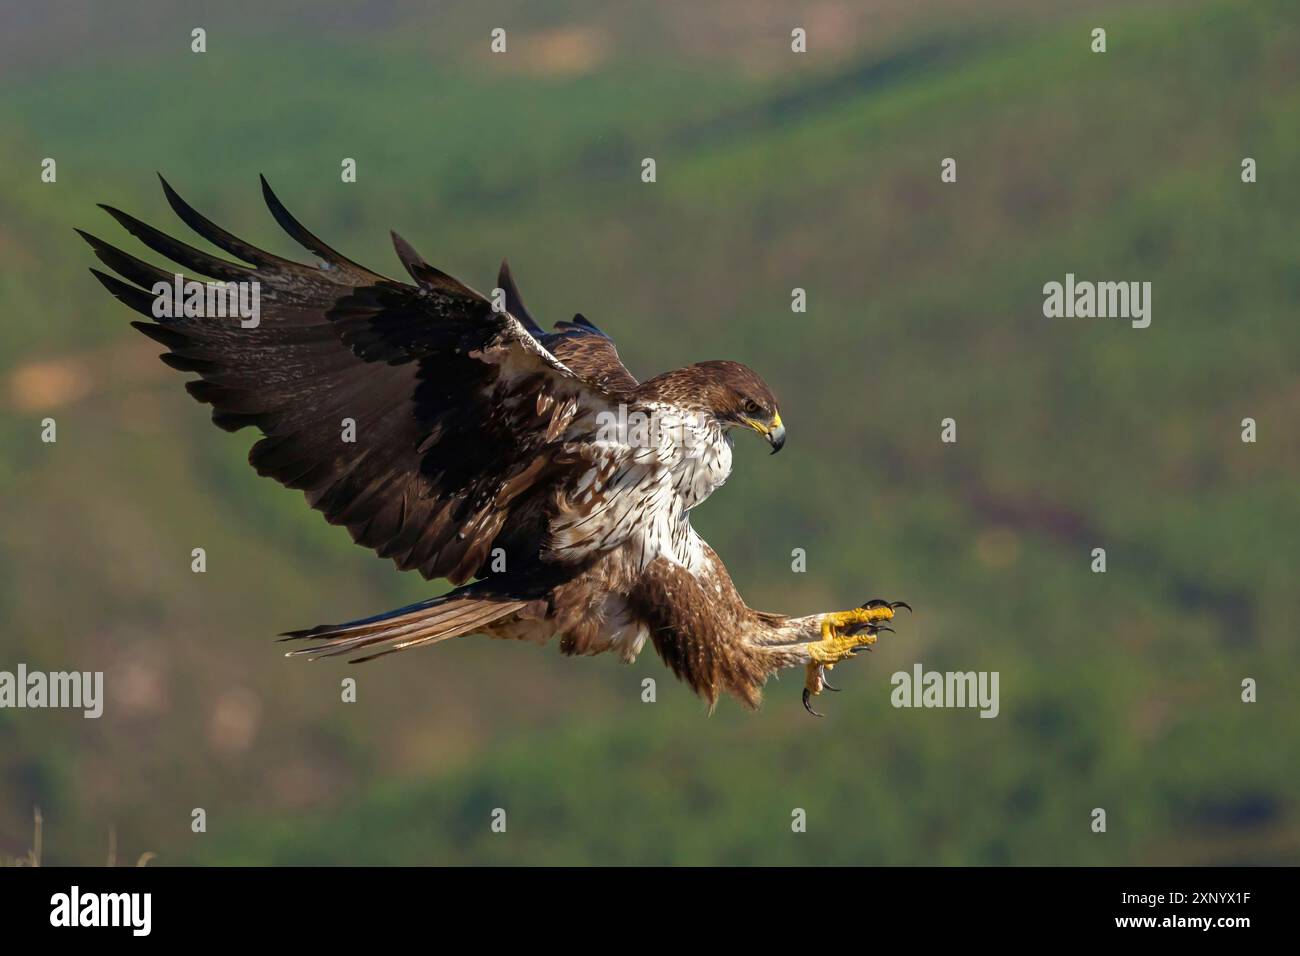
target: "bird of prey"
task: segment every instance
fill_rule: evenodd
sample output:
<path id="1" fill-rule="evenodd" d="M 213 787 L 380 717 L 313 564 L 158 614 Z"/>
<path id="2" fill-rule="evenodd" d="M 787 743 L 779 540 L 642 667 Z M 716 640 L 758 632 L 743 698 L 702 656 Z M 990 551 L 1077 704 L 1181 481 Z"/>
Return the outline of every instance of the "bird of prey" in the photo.
<path id="1" fill-rule="evenodd" d="M 256 472 L 305 493 L 308 504 L 401 569 L 451 581 L 452 591 L 384 614 L 285 634 L 309 644 L 289 654 L 351 655 L 354 662 L 470 634 L 543 643 L 555 636 L 567 656 L 615 652 L 630 663 L 649 640 L 670 669 L 713 707 L 724 691 L 755 709 L 767 678 L 783 668 L 805 668 L 804 707 L 826 688 L 826 670 L 874 644 L 902 603 L 874 599 L 850 610 L 795 617 L 753 609 L 741 598 L 720 558 L 691 526 L 690 512 L 727 480 L 732 467 L 732 430 L 753 430 L 779 452 L 786 438 L 775 396 L 757 373 L 735 361 L 705 361 L 639 382 L 621 362 L 612 339 L 580 315 L 545 332 L 527 312 L 505 261 L 489 298 L 424 261 L 407 242 L 393 233 L 396 252 L 414 284 L 384 277 L 346 258 L 311 233 L 286 209 L 262 178 L 262 195 L 277 223 L 320 262 L 312 266 L 276 256 L 239 239 L 197 212 L 163 180 L 165 197 L 182 222 L 234 259 L 204 253 L 109 205 L 101 207 L 145 245 L 188 271 L 168 273 L 78 229 L 114 276 L 90 270 L 112 295 L 147 318 L 132 325 L 167 349 L 160 357 L 170 367 L 199 376 L 185 386 L 225 431 L 254 425 L 262 434 L 249 455 Z M 256 324 L 192 309 L 157 309 L 164 288 L 197 276 L 257 289 L 261 312 Z"/>

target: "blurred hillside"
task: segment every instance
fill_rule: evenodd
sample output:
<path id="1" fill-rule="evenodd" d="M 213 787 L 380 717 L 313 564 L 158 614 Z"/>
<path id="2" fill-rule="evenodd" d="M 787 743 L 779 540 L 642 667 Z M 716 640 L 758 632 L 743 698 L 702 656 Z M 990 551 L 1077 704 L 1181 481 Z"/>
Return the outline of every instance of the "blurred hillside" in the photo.
<path id="1" fill-rule="evenodd" d="M 152 849 L 161 863 L 638 863 L 1143 864 L 1300 862 L 1300 592 L 1296 208 L 1300 208 L 1300 20 L 1292 3 L 816 3 L 802 20 L 777 3 L 601 5 L 574 1 L 558 5 L 290 4 L 268 21 L 251 3 L 194 14 L 181 5 L 53 5 L 5 14 L 0 195 L 0 668 L 105 670 L 106 715 L 0 710 L 0 856 L 26 853 L 33 803 L 44 807 L 47 861 L 99 863 L 110 824 L 126 860 Z M 869 657 L 840 668 L 822 722 L 803 713 L 798 675 L 772 684 L 758 715 L 725 700 L 711 718 L 648 649 L 634 666 L 470 638 L 361 667 L 283 659 L 275 632 L 397 607 L 442 587 L 397 573 L 245 464 L 252 433 L 223 434 L 91 277 L 77 225 L 156 262 L 93 204 L 106 201 L 196 244 L 163 201 L 155 169 L 217 223 L 279 254 L 302 257 L 260 204 L 259 171 L 304 224 L 346 254 L 388 275 L 400 272 L 386 230 L 400 231 L 434 264 L 483 289 L 507 254 L 532 310 L 552 322 L 580 310 L 610 332 L 636 375 L 723 356 L 758 368 L 780 397 L 790 439 L 781 457 L 738 435 L 735 475 L 693 518 L 753 606 L 796 614 L 902 597 L 918 610 Z M 1000 671 L 1001 716 L 891 708 L 889 676 L 919 660 L 929 669 Z M 1043 318 L 1041 286 L 1065 276 L 1153 282 L 1153 324 Z M 809 26 L 810 54 L 789 53 L 789 29 Z M 491 27 L 509 30 L 510 54 L 488 54 Z M 1089 53 L 1089 30 L 1107 27 L 1109 53 Z M 340 703 L 339 680 L 358 677 L 358 703 Z M 1089 832 L 1091 808 L 1108 808 L 1109 833 Z M 188 52 L 195 25 L 208 26 L 208 53 Z M 1259 183 L 1240 183 L 1241 157 L 1259 161 Z M 957 157 L 958 183 L 940 183 L 939 161 Z M 641 157 L 656 157 L 658 183 L 639 182 Z M 939 420 L 957 419 L 958 443 L 940 444 Z M 1240 703 L 1242 678 L 1259 680 L 1259 703 Z M 57 418 L 58 444 L 38 441 L 43 417 Z M 190 548 L 207 549 L 208 573 L 190 573 Z M 794 286 L 808 289 L 808 314 L 789 312 Z M 357 158 L 358 182 L 339 182 L 341 158 Z M 790 834 L 792 808 L 808 810 L 808 833 Z M 808 574 L 790 573 L 791 549 L 807 549 Z M 191 808 L 207 809 L 208 833 L 190 833 Z M 1245 416 L 1259 421 L 1258 444 L 1239 441 Z M 58 159 L 57 184 L 39 182 L 45 156 Z M 495 807 L 510 814 L 507 834 L 488 830 Z M 1094 547 L 1107 549 L 1108 573 L 1090 573 Z M 640 702 L 645 676 L 658 680 L 658 703 Z"/>

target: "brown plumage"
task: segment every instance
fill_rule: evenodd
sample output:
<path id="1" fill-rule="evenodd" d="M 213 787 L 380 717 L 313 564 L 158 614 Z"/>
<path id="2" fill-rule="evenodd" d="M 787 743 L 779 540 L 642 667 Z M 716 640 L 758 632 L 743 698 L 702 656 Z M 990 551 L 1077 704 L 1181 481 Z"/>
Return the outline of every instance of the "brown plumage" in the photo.
<path id="1" fill-rule="evenodd" d="M 118 275 L 91 270 L 114 296 L 150 320 L 132 324 L 166 348 L 165 363 L 198 376 L 186 388 L 225 430 L 254 426 L 263 434 L 249 455 L 258 472 L 304 493 L 309 505 L 400 568 L 458 585 L 448 594 L 375 617 L 290 633 L 313 643 L 296 653 L 364 659 L 472 633 L 543 642 L 558 634 L 561 650 L 572 655 L 616 651 L 631 661 L 648 638 L 672 671 L 712 704 L 724 691 L 755 707 L 767 676 L 784 666 L 807 666 L 805 701 L 823 688 L 823 668 L 869 644 L 894 607 L 878 601 L 853 611 L 794 618 L 751 610 L 737 593 L 720 559 L 690 526 L 689 514 L 731 473 L 731 429 L 753 429 L 779 451 L 785 439 L 775 396 L 755 371 L 733 361 L 704 362 L 638 382 L 622 363 L 612 340 L 582 315 L 545 332 L 526 309 L 507 264 L 501 264 L 497 298 L 482 295 L 426 262 L 394 233 L 395 251 L 415 284 L 388 279 L 351 261 L 308 232 L 261 181 L 273 218 L 322 265 L 302 264 L 263 252 L 202 217 L 163 181 L 166 199 L 184 223 L 239 262 L 203 253 L 108 205 L 103 208 L 145 245 L 189 271 L 189 276 L 160 269 L 81 231 L 99 259 Z M 261 310 L 255 325 L 205 314 L 157 314 L 161 288 L 196 275 L 258 289 Z"/>

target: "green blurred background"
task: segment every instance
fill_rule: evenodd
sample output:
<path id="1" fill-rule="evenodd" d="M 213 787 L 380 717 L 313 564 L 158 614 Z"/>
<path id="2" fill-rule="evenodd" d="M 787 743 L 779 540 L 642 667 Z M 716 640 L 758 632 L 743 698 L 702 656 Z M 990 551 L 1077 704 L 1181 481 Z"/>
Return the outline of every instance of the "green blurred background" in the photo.
<path id="1" fill-rule="evenodd" d="M 111 827 L 124 860 L 152 850 L 160 863 L 1196 864 L 1300 862 L 1297 536 L 1300 145 L 1300 16 L 1293 2 L 814 2 L 159 3 L 53 3 L 3 11 L 0 226 L 0 668 L 104 670 L 108 704 L 97 722 L 63 711 L 0 711 L 0 856 L 26 853 L 34 804 L 44 809 L 46 863 L 102 863 Z M 283 659 L 275 632 L 387 609 L 440 589 L 375 558 L 245 463 L 253 433 L 222 434 L 85 270 L 94 261 L 75 225 L 158 262 L 93 205 L 107 201 L 200 245 L 167 210 L 154 170 L 220 225 L 281 254 L 303 256 L 260 205 L 259 171 L 310 229 L 372 269 L 400 273 L 386 230 L 398 229 L 434 263 L 482 289 L 508 254 L 532 310 L 549 323 L 582 311 L 611 332 L 639 377 L 709 357 L 751 363 L 779 394 L 791 439 L 779 458 L 740 435 L 734 477 L 694 518 L 753 606 L 799 614 L 903 597 L 918 611 L 871 656 L 840 668 L 819 722 L 799 706 L 800 676 L 772 683 L 757 715 L 726 699 L 713 716 L 646 651 L 634 666 L 470 638 L 361 667 Z M 891 708 L 889 675 L 919 662 L 932 669 L 1000 671 L 1002 714 Z M 1153 282 L 1153 324 L 1043 318 L 1041 286 L 1065 276 Z M 488 53 L 492 28 L 507 29 L 508 54 Z M 190 573 L 190 548 L 207 548 L 208 573 Z M 790 53 L 792 27 L 808 29 L 808 54 Z M 358 703 L 339 701 L 345 675 L 359 678 Z M 794 286 L 808 289 L 808 314 L 790 314 Z M 58 444 L 38 440 L 43 417 L 57 418 Z M 940 183 L 942 158 L 958 159 L 958 183 Z M 942 418 L 958 420 L 958 443 L 939 442 Z M 1244 156 L 1258 160 L 1259 183 L 1240 182 Z M 357 159 L 358 182 L 340 183 L 341 158 Z M 640 182 L 642 157 L 657 159 L 658 183 Z M 807 549 L 808 573 L 791 574 L 791 549 Z M 1244 677 L 1259 681 L 1259 703 L 1240 702 Z M 207 54 L 189 52 L 193 27 L 207 29 Z M 1108 833 L 1090 832 L 1092 808 L 1108 810 Z M 40 182 L 42 158 L 57 159 L 58 183 Z M 1108 573 L 1090 572 L 1092 548 L 1107 549 Z M 641 703 L 642 678 L 658 680 L 658 703 Z M 1089 51 L 1095 26 L 1109 31 L 1105 55 Z M 1259 442 L 1239 440 L 1245 416 L 1258 420 Z M 792 809 L 808 811 L 808 833 L 791 833 Z M 192 808 L 207 810 L 207 833 L 190 832 Z M 506 834 L 488 828 L 496 807 L 508 811 Z"/>

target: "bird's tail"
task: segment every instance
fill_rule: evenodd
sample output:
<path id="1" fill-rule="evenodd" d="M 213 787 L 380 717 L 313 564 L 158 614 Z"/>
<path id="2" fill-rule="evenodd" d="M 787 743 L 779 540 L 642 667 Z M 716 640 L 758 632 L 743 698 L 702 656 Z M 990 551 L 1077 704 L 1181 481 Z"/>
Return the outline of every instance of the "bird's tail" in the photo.
<path id="1" fill-rule="evenodd" d="M 482 597 L 462 588 L 444 595 L 378 615 L 337 625 L 321 625 L 308 629 L 286 632 L 281 640 L 307 640 L 321 642 L 288 652 L 286 656 L 308 655 L 311 659 L 343 655 L 365 648 L 372 649 L 362 656 L 350 659 L 353 664 L 383 655 L 472 633 L 523 608 L 526 602 L 499 597 Z"/>

